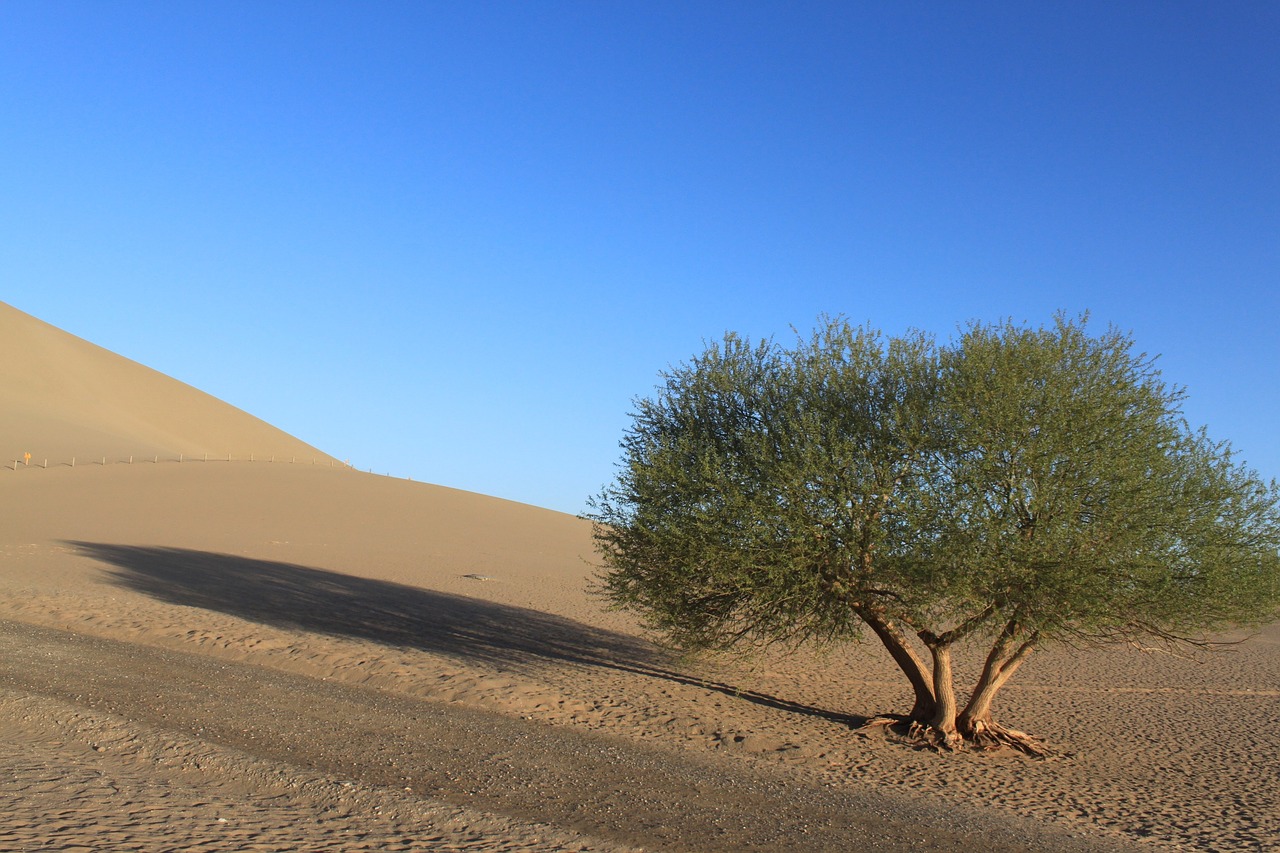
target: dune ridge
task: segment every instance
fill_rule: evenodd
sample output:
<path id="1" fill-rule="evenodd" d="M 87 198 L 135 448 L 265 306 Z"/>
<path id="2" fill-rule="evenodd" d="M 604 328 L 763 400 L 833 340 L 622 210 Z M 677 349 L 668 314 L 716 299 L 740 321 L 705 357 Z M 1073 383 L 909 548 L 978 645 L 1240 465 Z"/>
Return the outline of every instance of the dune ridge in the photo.
<path id="1" fill-rule="evenodd" d="M 1062 754 L 1050 763 L 1012 754 L 941 756 L 856 730 L 868 716 L 905 707 L 910 693 L 885 653 L 873 645 L 744 661 L 688 661 L 653 643 L 627 614 L 608 611 L 588 592 L 593 571 L 590 524 L 572 516 L 501 499 L 323 465 L 215 462 L 204 463 L 115 464 L 0 471 L 0 678 L 0 736 L 14 746 L 0 762 L 0 790 L 12 806 L 0 819 L 0 847 L 19 849 L 120 849 L 649 850 L 1280 850 L 1280 789 L 1273 768 L 1280 749 L 1280 623 L 1223 653 L 1188 659 L 1118 650 L 1049 649 L 1033 657 L 1001 696 L 1001 719 L 1047 738 Z M 0 390 L 0 435 L 36 453 L 45 427 L 68 449 L 98 442 L 104 456 L 137 453 L 149 441 L 159 455 L 256 436 L 296 448 L 251 417 L 21 315 L 0 313 L 0 353 L 13 351 L 12 327 L 55 364 L 26 364 L 28 380 Z M 85 375 L 130 386 L 108 402 L 85 390 Z"/>

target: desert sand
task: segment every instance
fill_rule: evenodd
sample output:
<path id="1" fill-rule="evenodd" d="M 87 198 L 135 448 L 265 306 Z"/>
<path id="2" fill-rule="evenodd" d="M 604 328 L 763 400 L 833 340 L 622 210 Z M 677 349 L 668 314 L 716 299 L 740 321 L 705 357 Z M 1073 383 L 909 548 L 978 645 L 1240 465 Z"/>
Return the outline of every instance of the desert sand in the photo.
<path id="1" fill-rule="evenodd" d="M 591 593 L 590 524 L 572 516 L 465 492 L 358 472 L 237 409 L 0 304 L 0 735 L 9 746 L 0 762 L 0 850 L 1280 850 L 1280 623 L 1220 652 L 1188 658 L 1124 649 L 1038 652 L 1001 695 L 1001 719 L 1047 739 L 1060 753 L 1047 762 L 1012 753 L 939 755 L 857 727 L 875 713 L 905 710 L 910 694 L 888 657 L 875 645 L 762 656 L 751 661 L 681 659 L 653 642 L 627 614 L 607 611 Z"/>

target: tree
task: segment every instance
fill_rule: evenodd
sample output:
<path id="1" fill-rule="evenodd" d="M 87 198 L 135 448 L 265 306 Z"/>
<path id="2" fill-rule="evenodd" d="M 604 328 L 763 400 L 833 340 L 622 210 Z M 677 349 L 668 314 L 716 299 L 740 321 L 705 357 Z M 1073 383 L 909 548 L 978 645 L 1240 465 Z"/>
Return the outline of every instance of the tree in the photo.
<path id="1" fill-rule="evenodd" d="M 695 358 L 666 372 L 655 396 L 638 399 L 616 479 L 592 503 L 601 590 L 614 606 L 636 610 L 648 625 L 688 650 L 738 650 L 762 645 L 852 641 L 868 630 L 882 643 L 913 687 L 912 732 L 942 747 L 1009 744 L 1038 755 L 1044 746 L 1025 734 L 1002 727 L 992 715 L 996 694 L 1033 650 L 1048 642 L 1100 643 L 1142 640 L 1203 643 L 1214 630 L 1273 619 L 1280 604 L 1280 489 L 1235 462 L 1229 447 L 1187 427 L 1179 411 L 1184 391 L 1164 385 L 1152 359 L 1134 352 L 1131 338 L 1113 329 L 1095 337 L 1086 333 L 1087 320 L 1058 317 L 1051 328 L 972 324 L 945 346 L 920 333 L 894 338 L 832 318 L 791 349 L 730 334 Z M 990 644 L 968 703 L 959 705 L 952 679 L 952 655 L 960 641 L 977 637 Z"/>

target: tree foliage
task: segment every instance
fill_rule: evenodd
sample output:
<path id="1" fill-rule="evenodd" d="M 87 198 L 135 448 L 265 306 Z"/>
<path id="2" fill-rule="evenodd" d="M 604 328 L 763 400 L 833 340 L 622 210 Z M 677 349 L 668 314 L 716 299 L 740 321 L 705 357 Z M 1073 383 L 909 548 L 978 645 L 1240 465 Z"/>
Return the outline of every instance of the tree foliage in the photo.
<path id="1" fill-rule="evenodd" d="M 1195 641 L 1220 628 L 1273 618 L 1280 602 L 1280 491 L 1234 461 L 1230 448 L 1187 426 L 1179 410 L 1184 391 L 1164 385 L 1152 359 L 1135 351 L 1130 337 L 1113 329 L 1091 337 L 1085 320 L 1059 316 L 1049 328 L 972 324 L 945 346 L 920 333 L 894 338 L 832 318 L 790 348 L 731 335 L 666 374 L 655 395 L 637 400 L 616 480 L 595 499 L 593 516 L 604 594 L 685 648 L 725 650 L 760 644 L 846 641 L 870 629 L 898 663 L 916 693 L 909 717 L 940 744 L 1008 742 L 1036 752 L 1035 741 L 997 725 L 990 710 L 996 693 L 1031 651 L 1046 641 L 1109 642 L 1150 638 Z M 966 706 L 958 706 L 951 682 L 951 651 L 961 639 L 987 637 L 991 648 Z"/>

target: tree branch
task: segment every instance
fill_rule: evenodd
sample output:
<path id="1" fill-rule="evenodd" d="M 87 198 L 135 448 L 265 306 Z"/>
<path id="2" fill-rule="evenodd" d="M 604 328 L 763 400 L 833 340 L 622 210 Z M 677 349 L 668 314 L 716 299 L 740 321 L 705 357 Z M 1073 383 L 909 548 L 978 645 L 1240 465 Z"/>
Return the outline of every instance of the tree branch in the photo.
<path id="1" fill-rule="evenodd" d="M 996 611 L 996 605 L 992 602 L 984 610 L 968 619 L 940 636 L 933 635 L 937 644 L 942 645 L 951 645 L 967 636 L 988 620 Z"/>

